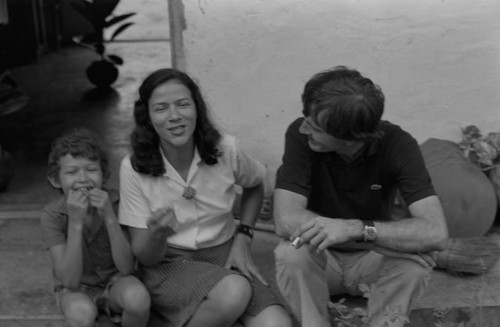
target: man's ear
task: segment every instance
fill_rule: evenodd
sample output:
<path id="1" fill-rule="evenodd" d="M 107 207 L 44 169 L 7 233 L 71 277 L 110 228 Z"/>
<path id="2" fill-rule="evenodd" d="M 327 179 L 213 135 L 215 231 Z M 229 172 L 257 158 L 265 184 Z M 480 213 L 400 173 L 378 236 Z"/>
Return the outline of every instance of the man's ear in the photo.
<path id="1" fill-rule="evenodd" d="M 47 178 L 49 182 L 52 186 L 53 187 L 56 189 L 60 189 L 62 188 L 58 180 L 54 178 L 50 177 L 47 177 Z"/>

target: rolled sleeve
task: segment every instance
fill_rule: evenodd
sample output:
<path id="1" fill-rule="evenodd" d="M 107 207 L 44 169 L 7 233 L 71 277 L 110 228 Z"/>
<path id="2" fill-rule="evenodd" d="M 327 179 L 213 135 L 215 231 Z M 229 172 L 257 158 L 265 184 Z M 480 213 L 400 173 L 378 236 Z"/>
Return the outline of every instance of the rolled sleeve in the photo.
<path id="1" fill-rule="evenodd" d="M 290 191 L 308 197 L 311 191 L 311 151 L 307 143 L 307 138 L 299 132 L 299 127 L 303 120 L 299 118 L 290 125 L 285 136 L 285 149 L 282 160 L 282 164 L 277 171 L 276 182 L 276 188 Z"/>
<path id="2" fill-rule="evenodd" d="M 258 161 L 241 151 L 238 140 L 233 137 L 227 137 L 232 165 L 235 176 L 235 184 L 236 184 L 242 187 L 252 187 L 263 184 L 266 173 L 266 169 L 264 165 Z"/>

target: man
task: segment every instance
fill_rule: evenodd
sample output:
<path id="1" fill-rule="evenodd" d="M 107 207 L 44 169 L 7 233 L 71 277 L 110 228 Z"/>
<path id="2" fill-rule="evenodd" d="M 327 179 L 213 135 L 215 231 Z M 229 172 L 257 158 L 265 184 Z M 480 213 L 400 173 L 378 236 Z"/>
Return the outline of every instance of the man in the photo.
<path id="1" fill-rule="evenodd" d="M 441 205 L 432 185 L 418 145 L 414 138 L 399 127 L 381 119 L 384 108 L 384 96 L 380 88 L 357 71 L 341 66 L 315 75 L 307 82 L 302 96 L 304 117 L 293 122 L 287 129 L 283 162 L 278 171 L 274 199 L 274 214 L 277 232 L 283 239 L 275 251 L 278 286 L 303 327 L 324 327 L 330 325 L 327 304 L 331 295 L 345 293 L 361 295 L 359 284 L 371 285 L 367 306 L 370 327 L 384 326 L 386 319 L 408 317 L 413 301 L 423 293 L 435 263 L 431 252 L 443 250 L 448 236 L 446 222 Z M 412 216 L 394 221 L 391 217 L 392 207 L 398 190 Z M 290 241 L 300 238 L 291 245 Z M 402 327 L 404 319 L 399 319 Z"/>

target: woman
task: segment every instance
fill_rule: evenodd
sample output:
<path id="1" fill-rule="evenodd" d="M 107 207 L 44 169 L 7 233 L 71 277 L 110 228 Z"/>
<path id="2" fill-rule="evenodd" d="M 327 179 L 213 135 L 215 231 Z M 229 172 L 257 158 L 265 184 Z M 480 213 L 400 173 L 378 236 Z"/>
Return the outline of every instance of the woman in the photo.
<path id="1" fill-rule="evenodd" d="M 252 229 L 260 207 L 263 195 L 264 167 L 240 151 L 235 138 L 221 135 L 210 121 L 207 108 L 198 87 L 188 75 L 173 69 L 161 69 L 148 76 L 141 85 L 134 111 L 136 126 L 131 138 L 133 153 L 122 161 L 120 176 L 120 223 L 129 226 L 133 250 L 140 263 L 144 282 L 152 295 L 152 315 L 149 326 L 232 326 L 240 324 L 247 326 L 291 326 L 290 317 L 259 273 L 252 259 L 250 248 Z M 242 186 L 241 224 L 237 227 L 231 212 L 236 195 L 235 185 Z"/>

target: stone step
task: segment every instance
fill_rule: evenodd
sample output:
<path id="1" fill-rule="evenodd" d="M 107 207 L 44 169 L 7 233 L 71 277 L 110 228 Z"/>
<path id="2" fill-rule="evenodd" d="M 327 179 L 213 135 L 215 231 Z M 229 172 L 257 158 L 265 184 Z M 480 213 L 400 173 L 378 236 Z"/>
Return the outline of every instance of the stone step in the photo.
<path id="1" fill-rule="evenodd" d="M 28 218 L 17 217 L 12 219 L 6 218 L 0 219 L 0 250 L 2 261 L 0 272 L 0 327 L 37 326 L 62 326 L 62 318 L 55 302 L 55 297 L 52 290 L 52 276 L 48 251 L 44 248 L 40 231 L 39 220 L 32 215 Z M 434 271 L 428 289 L 417 303 L 411 315 L 411 327 L 429 326 L 436 327 L 455 326 L 459 327 L 474 326 L 500 326 L 500 261 L 488 273 L 477 276 L 454 276 L 442 271 Z M 255 261 L 265 279 L 269 281 L 272 287 L 277 290 L 275 279 L 273 251 L 280 238 L 271 232 L 260 230 L 256 231 L 252 247 Z M 348 298 L 349 307 L 364 306 L 364 298 Z"/>

